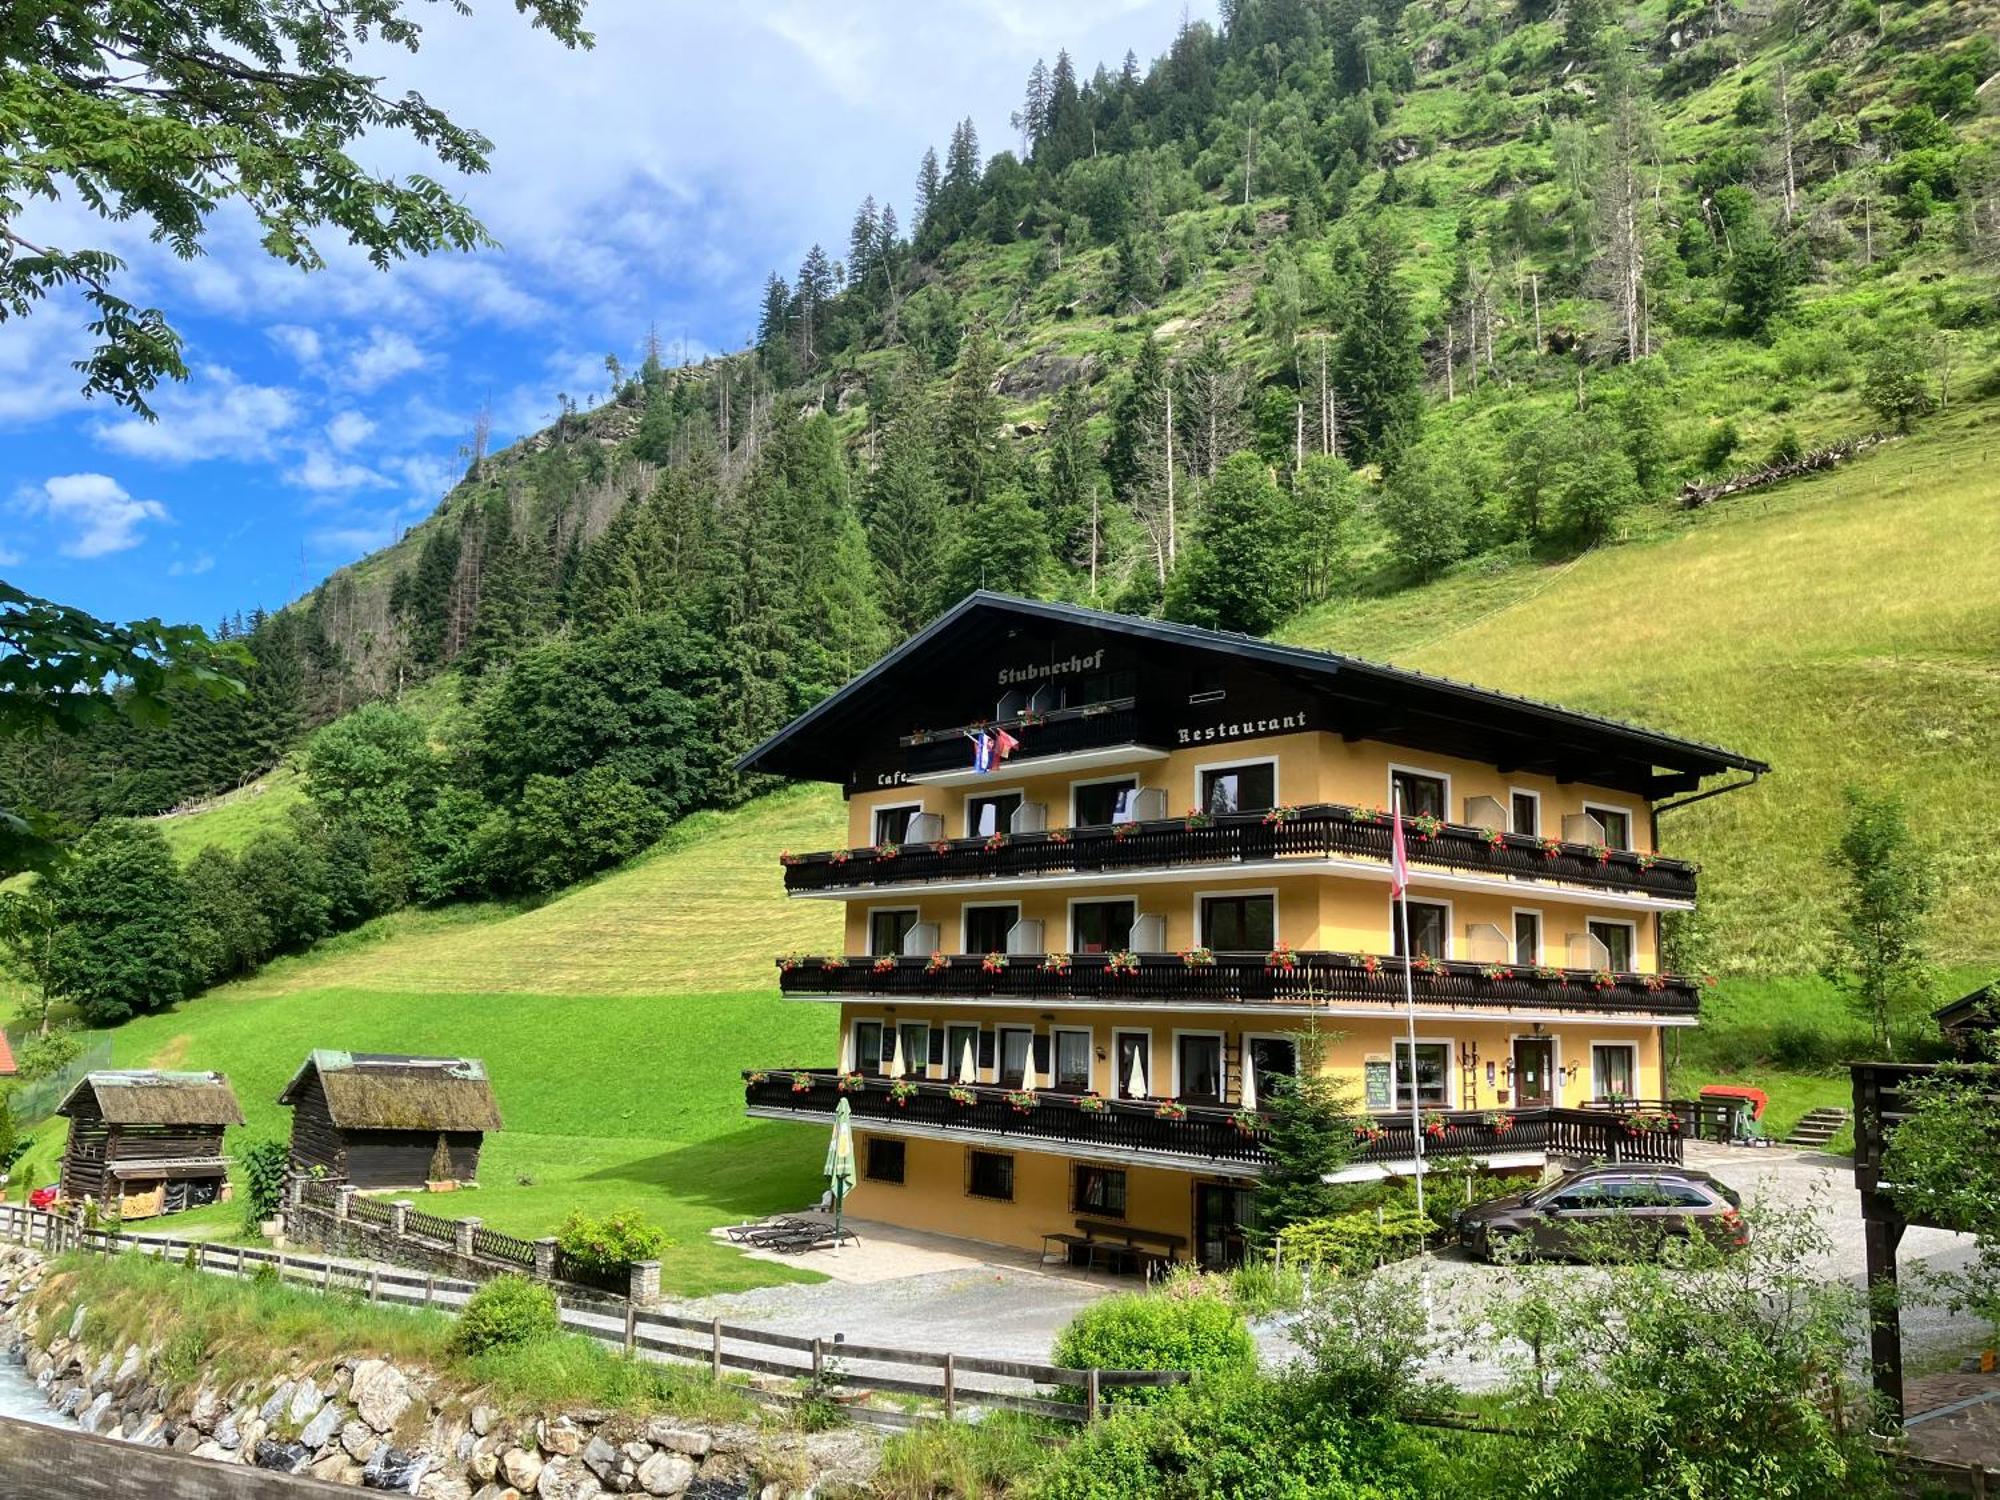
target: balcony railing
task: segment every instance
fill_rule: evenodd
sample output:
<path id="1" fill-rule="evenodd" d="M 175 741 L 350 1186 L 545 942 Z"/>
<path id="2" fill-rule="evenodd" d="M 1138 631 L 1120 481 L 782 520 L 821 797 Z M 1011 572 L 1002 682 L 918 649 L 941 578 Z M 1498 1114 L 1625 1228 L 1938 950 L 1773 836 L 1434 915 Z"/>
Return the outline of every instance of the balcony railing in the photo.
<path id="1" fill-rule="evenodd" d="M 785 885 L 790 894 L 980 879 L 1035 877 L 1345 857 L 1389 861 L 1391 832 L 1387 817 L 1372 810 L 1333 804 L 1316 804 L 1279 812 L 1187 817 L 1036 833 L 828 851 L 786 857 Z M 1681 901 L 1695 900 L 1696 866 L 1653 855 L 1446 823 L 1426 838 L 1405 827 L 1412 865 L 1631 892 Z M 951 752 L 954 765 L 970 754 L 961 739 Z"/>
<path id="2" fill-rule="evenodd" d="M 1295 953 L 1000 955 L 935 955 L 926 957 L 789 957 L 779 960 L 781 990 L 785 995 L 1027 1001 L 1216 1008 L 1242 1004 L 1310 1005 L 1337 1002 L 1401 1005 L 1404 997 L 1401 960 L 1354 953 L 1310 951 Z M 1411 976 L 1415 997 L 1423 1005 L 1557 1009 L 1588 1013 L 1695 1016 L 1699 1008 L 1699 987 L 1680 976 L 1507 966 L 1451 961 L 1422 966 Z"/>
<path id="3" fill-rule="evenodd" d="M 898 742 L 906 750 L 905 772 L 916 775 L 969 768 L 973 754 L 968 736 L 976 731 L 1003 728 L 1021 742 L 1014 758 L 1022 761 L 1134 743 L 1151 744 L 1157 737 L 1139 713 L 1135 699 L 1129 697 L 989 722 L 905 735 Z"/>
<path id="4" fill-rule="evenodd" d="M 887 1079 L 871 1076 L 843 1092 L 840 1073 L 823 1068 L 745 1072 L 746 1106 L 760 1113 L 829 1119 L 844 1096 L 858 1125 L 949 1132 L 1092 1150 L 1214 1164 L 1220 1167 L 1261 1169 L 1270 1159 L 1262 1115 L 1187 1103 L 1163 1116 L 1161 1100 L 1108 1100 L 1048 1091 L 1034 1093 L 1032 1108 L 1017 1093 L 990 1086 L 904 1080 L 900 1099 Z M 1525 1152 L 1580 1160 L 1679 1163 L 1682 1135 L 1660 1115 L 1623 1116 L 1600 1111 L 1536 1108 L 1517 1111 L 1425 1111 L 1422 1118 L 1425 1160 L 1484 1158 Z M 1412 1123 L 1406 1113 L 1365 1116 L 1357 1129 L 1355 1164 L 1395 1167 L 1413 1160 Z"/>

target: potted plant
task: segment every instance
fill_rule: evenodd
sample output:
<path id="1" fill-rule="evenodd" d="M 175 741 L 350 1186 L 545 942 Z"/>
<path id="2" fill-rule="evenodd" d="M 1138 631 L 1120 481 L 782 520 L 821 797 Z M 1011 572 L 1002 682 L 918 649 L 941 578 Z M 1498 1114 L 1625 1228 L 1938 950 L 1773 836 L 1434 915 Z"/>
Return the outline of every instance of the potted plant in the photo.
<path id="1" fill-rule="evenodd" d="M 1072 965 L 1071 955 L 1067 953 L 1050 952 L 1046 954 L 1041 964 L 1041 972 L 1058 976 L 1066 976 L 1070 974 Z"/>
<path id="2" fill-rule="evenodd" d="M 795 853 L 789 849 L 781 850 L 779 857 L 780 864 L 786 867 L 795 867 L 803 862 L 803 857 Z"/>
<path id="3" fill-rule="evenodd" d="M 812 1074 L 802 1070 L 793 1072 L 790 1076 L 791 1091 L 795 1094 L 809 1092 L 814 1085 L 814 1079 Z"/>
<path id="4" fill-rule="evenodd" d="M 1447 970 L 1444 961 L 1436 956 L 1428 953 L 1418 953 L 1411 962 L 1415 972 L 1434 977 L 1443 975 Z"/>
<path id="5" fill-rule="evenodd" d="M 1499 849 L 1506 846 L 1506 834 L 1501 830 L 1489 827 L 1481 827 L 1478 831 L 1481 840 L 1491 849 Z"/>
<path id="6" fill-rule="evenodd" d="M 898 1108 L 905 1107 L 908 1100 L 919 1093 L 918 1083 L 905 1079 L 896 1079 L 891 1082 L 888 1092 L 890 1098 Z"/>
<path id="7" fill-rule="evenodd" d="M 829 863 L 835 866 L 843 866 L 851 860 L 851 851 L 846 849 L 840 849 L 831 852 L 828 857 Z"/>
<path id="8" fill-rule="evenodd" d="M 1264 1128 L 1264 1118 L 1259 1112 L 1246 1109 L 1239 1109 L 1230 1116 L 1230 1124 L 1239 1133 L 1246 1136 L 1260 1133 Z"/>
<path id="9" fill-rule="evenodd" d="M 847 968 L 845 957 L 834 955 L 822 958 L 821 965 L 823 971 L 832 972 Z"/>
<path id="10" fill-rule="evenodd" d="M 1563 852 L 1563 847 L 1560 840 L 1551 836 L 1541 836 L 1538 841 L 1538 848 L 1544 858 L 1548 860 L 1553 860 L 1559 857 Z"/>
<path id="11" fill-rule="evenodd" d="M 1422 1127 L 1426 1136 L 1435 1140 L 1443 1140 L 1447 1131 L 1447 1122 L 1443 1114 L 1437 1111 L 1425 1111 L 1421 1118 Z"/>
<path id="12" fill-rule="evenodd" d="M 1545 964 L 1538 964 L 1534 970 L 1535 977 L 1539 980 L 1556 982 L 1566 987 L 1568 981 L 1563 971 L 1553 966 Z"/>
<path id="13" fill-rule="evenodd" d="M 953 1085 L 947 1091 L 947 1097 L 953 1102 L 963 1107 L 973 1107 L 977 1102 L 977 1098 L 972 1089 L 964 1085 Z"/>
<path id="14" fill-rule="evenodd" d="M 1482 1124 L 1489 1128 L 1496 1137 L 1504 1136 L 1510 1132 L 1515 1123 L 1513 1115 L 1502 1113 L 1487 1113 L 1481 1117 Z"/>
<path id="15" fill-rule="evenodd" d="M 866 1079 L 859 1071 L 850 1071 L 839 1076 L 837 1083 L 838 1091 L 843 1094 L 859 1094 L 866 1091 Z"/>
<path id="16" fill-rule="evenodd" d="M 1048 843 L 1059 845 L 1067 845 L 1070 841 L 1070 831 L 1066 828 L 1055 828 L 1047 831 L 1045 836 Z"/>
<path id="17" fill-rule="evenodd" d="M 1616 976 L 1606 968 L 1593 971 L 1590 982 L 1592 987 L 1599 992 L 1607 991 L 1616 985 Z"/>
<path id="18" fill-rule="evenodd" d="M 777 965 L 781 973 L 789 973 L 798 969 L 801 965 L 802 959 L 795 953 L 788 953 L 778 958 Z"/>
<path id="19" fill-rule="evenodd" d="M 1004 953 L 993 951 L 984 955 L 981 961 L 981 973 L 989 975 L 997 975 L 1005 972 L 1008 967 L 1008 957 Z"/>
<path id="20" fill-rule="evenodd" d="M 1029 1114 L 1039 1107 L 1039 1099 L 1036 1091 L 1027 1089 L 1015 1089 L 1005 1092 L 1005 1101 L 1014 1112 L 1021 1114 Z"/>
<path id="21" fill-rule="evenodd" d="M 1211 827 L 1215 821 L 1212 815 L 1198 806 L 1189 808 L 1184 817 L 1184 828 L 1190 831 Z"/>
<path id="22" fill-rule="evenodd" d="M 875 846 L 872 851 L 876 860 L 881 862 L 892 861 L 900 855 L 900 845 L 894 842 L 884 842 Z"/>
<path id="23" fill-rule="evenodd" d="M 1378 825 L 1386 821 L 1387 815 L 1381 808 L 1372 806 L 1356 806 L 1346 810 L 1346 815 L 1351 822 L 1364 825 Z"/>
<path id="24" fill-rule="evenodd" d="M 1419 813 L 1409 819 L 1410 830 L 1417 840 L 1427 842 L 1435 838 L 1445 826 L 1444 820 L 1435 814 Z"/>
<path id="25" fill-rule="evenodd" d="M 892 955 L 882 955 L 875 959 L 872 966 L 873 973 L 881 975 L 893 972 L 896 967 L 896 958 Z"/>
<path id="26" fill-rule="evenodd" d="M 1265 827 L 1281 828 L 1298 816 L 1298 807 L 1289 805 L 1279 805 L 1267 810 L 1262 820 Z"/>
<path id="27" fill-rule="evenodd" d="M 435 1146 L 427 1172 L 425 1191 L 433 1193 L 443 1193 L 457 1190 L 459 1184 L 454 1176 L 446 1137 L 441 1132 L 437 1137 Z"/>
<path id="28" fill-rule="evenodd" d="M 1003 832 L 996 831 L 988 836 L 982 845 L 983 852 L 989 853 L 995 853 L 1005 848 L 1008 842 L 1008 836 Z"/>
<path id="29" fill-rule="evenodd" d="M 1265 964 L 1268 973 L 1292 973 L 1297 967 L 1296 955 L 1289 944 L 1280 942 L 1267 954 Z"/>
<path id="30" fill-rule="evenodd" d="M 1649 993 L 1658 994 L 1664 992 L 1668 984 L 1668 976 L 1660 973 L 1650 973 L 1643 976 L 1643 986 Z"/>
<path id="31" fill-rule="evenodd" d="M 1089 1092 L 1075 1097 L 1076 1108 L 1082 1112 L 1093 1113 L 1104 1113 L 1108 1106 L 1104 1097 L 1094 1092 Z"/>
<path id="32" fill-rule="evenodd" d="M 1512 969 L 1500 964 L 1486 964 L 1481 967 L 1480 972 L 1483 978 L 1489 982 L 1498 982 L 1514 978 Z"/>
<path id="33" fill-rule="evenodd" d="M 1364 1145 L 1376 1143 L 1386 1138 L 1387 1132 L 1385 1127 L 1375 1120 L 1367 1119 L 1355 1127 L 1355 1140 Z"/>
<path id="34" fill-rule="evenodd" d="M 1216 961 L 1213 950 L 1205 946 L 1199 946 L 1180 951 L 1180 957 L 1185 967 L 1192 968 L 1213 968 Z"/>
<path id="35" fill-rule="evenodd" d="M 934 951 L 928 957 L 924 971 L 926 975 L 933 975 L 943 971 L 949 967 L 949 957 L 940 951 Z"/>
<path id="36" fill-rule="evenodd" d="M 952 842 L 947 839 L 940 839 L 930 844 L 931 852 L 936 855 L 941 856 L 949 854 L 952 849 Z"/>
<path id="37" fill-rule="evenodd" d="M 1370 976 L 1380 975 L 1382 968 L 1382 962 L 1379 956 L 1365 952 L 1359 955 L 1357 962 L 1361 971 Z"/>
<path id="38" fill-rule="evenodd" d="M 1162 1120 L 1177 1121 L 1185 1121 L 1188 1116 L 1187 1106 L 1178 1100 L 1167 1099 L 1159 1102 L 1155 1110 L 1155 1117 Z"/>
<path id="39" fill-rule="evenodd" d="M 1106 966 L 1107 973 L 1121 977 L 1136 977 L 1140 967 L 1138 955 L 1130 950 L 1120 950 L 1109 955 Z"/>

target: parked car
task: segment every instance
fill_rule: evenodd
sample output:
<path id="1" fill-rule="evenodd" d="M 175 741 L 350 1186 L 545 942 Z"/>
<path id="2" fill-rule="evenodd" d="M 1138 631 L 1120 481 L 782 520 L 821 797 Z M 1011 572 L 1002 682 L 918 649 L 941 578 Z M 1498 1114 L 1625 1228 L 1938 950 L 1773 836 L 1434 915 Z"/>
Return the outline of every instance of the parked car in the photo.
<path id="1" fill-rule="evenodd" d="M 1632 1250 L 1655 1253 L 1667 1242 L 1701 1233 L 1722 1250 L 1741 1249 L 1750 1238 L 1737 1192 L 1707 1173 L 1692 1169 L 1613 1166 L 1581 1170 L 1534 1190 L 1491 1200 L 1462 1209 L 1454 1220 L 1459 1240 L 1472 1255 L 1491 1262 L 1503 1253 L 1533 1256 L 1564 1256 L 1590 1249 L 1617 1249 L 1622 1233 L 1630 1235 Z"/>
<path id="2" fill-rule="evenodd" d="M 52 1208 L 57 1201 L 59 1193 L 59 1184 L 51 1184 L 32 1190 L 28 1199 L 28 1206 L 32 1209 L 47 1211 Z"/>

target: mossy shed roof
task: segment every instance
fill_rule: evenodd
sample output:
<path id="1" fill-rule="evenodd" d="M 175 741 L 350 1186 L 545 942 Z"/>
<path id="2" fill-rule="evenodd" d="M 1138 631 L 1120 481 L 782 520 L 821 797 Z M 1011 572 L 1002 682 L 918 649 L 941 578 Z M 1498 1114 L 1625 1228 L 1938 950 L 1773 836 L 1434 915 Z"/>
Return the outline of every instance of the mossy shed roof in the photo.
<path id="1" fill-rule="evenodd" d="M 502 1119 L 483 1062 L 470 1058 L 351 1053 L 317 1049 L 306 1059 L 278 1099 L 279 1104 L 294 1106 L 308 1074 L 317 1073 L 334 1126 L 342 1130 L 431 1130 L 449 1132 L 482 1132 L 502 1129 Z"/>
<path id="2" fill-rule="evenodd" d="M 94 1071 L 78 1081 L 57 1107 L 57 1114 L 71 1116 L 77 1101 L 87 1091 L 94 1096 L 100 1114 L 107 1123 L 122 1125 L 242 1125 L 245 1121 L 227 1077 L 217 1072 L 165 1072 L 146 1070 Z"/>

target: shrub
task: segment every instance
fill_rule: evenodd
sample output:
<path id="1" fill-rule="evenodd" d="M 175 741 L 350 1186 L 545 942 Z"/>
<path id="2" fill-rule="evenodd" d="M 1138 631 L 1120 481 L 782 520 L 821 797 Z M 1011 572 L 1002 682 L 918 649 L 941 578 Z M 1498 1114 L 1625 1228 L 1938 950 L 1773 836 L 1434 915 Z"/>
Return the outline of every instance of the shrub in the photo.
<path id="1" fill-rule="evenodd" d="M 1345 1273 L 1362 1272 L 1418 1252 L 1432 1227 L 1429 1216 L 1419 1215 L 1413 1207 L 1392 1206 L 1297 1223 L 1281 1231 L 1278 1240 L 1281 1261 L 1333 1268 Z"/>
<path id="2" fill-rule="evenodd" d="M 669 1243 L 666 1233 L 633 1210 L 620 1210 L 599 1218 L 574 1210 L 559 1227 L 557 1237 L 559 1248 L 567 1255 L 590 1268 L 602 1271 L 620 1270 L 630 1262 L 654 1259 Z"/>
<path id="3" fill-rule="evenodd" d="M 254 1232 L 259 1223 L 276 1215 L 282 1207 L 285 1177 L 289 1161 L 289 1149 L 285 1141 L 274 1138 L 264 1138 L 252 1142 L 240 1152 L 244 1183 L 244 1211 L 246 1228 Z"/>
<path id="4" fill-rule="evenodd" d="M 1740 434 L 1733 422 L 1725 421 L 1711 430 L 1704 440 L 1700 450 L 1699 460 L 1702 470 L 1712 473 L 1719 472 L 1725 468 L 1740 442 Z"/>
<path id="5" fill-rule="evenodd" d="M 1076 1369 L 1188 1370 L 1200 1377 L 1252 1372 L 1256 1367 L 1256 1345 L 1240 1312 L 1206 1289 L 1186 1295 L 1128 1294 L 1105 1299 L 1081 1311 L 1060 1334 L 1052 1351 L 1055 1364 Z M 1153 1387 L 1116 1391 L 1118 1399 L 1144 1401 L 1157 1399 L 1163 1392 Z"/>
<path id="6" fill-rule="evenodd" d="M 463 1354 L 476 1355 L 494 1350 L 516 1348 L 556 1336 L 561 1330 L 554 1291 L 518 1275 L 503 1275 L 483 1285 L 465 1303 L 454 1334 L 454 1344 Z"/>
<path id="7" fill-rule="evenodd" d="M 1803 443 L 1796 429 L 1788 424 L 1779 432 L 1767 457 L 1767 463 L 1772 466 L 1781 466 L 1798 462 L 1804 455 Z"/>

